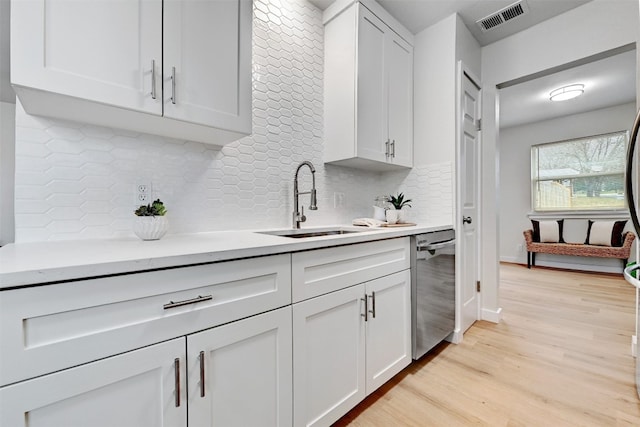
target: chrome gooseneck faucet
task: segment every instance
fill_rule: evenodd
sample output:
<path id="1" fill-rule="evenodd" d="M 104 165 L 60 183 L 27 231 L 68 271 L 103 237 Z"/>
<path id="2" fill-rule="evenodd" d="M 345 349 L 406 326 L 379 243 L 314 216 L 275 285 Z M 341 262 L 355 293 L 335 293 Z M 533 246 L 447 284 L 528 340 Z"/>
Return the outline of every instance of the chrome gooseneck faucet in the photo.
<path id="1" fill-rule="evenodd" d="M 293 223 L 293 228 L 298 229 L 300 228 L 300 223 L 306 221 L 306 217 L 304 214 L 304 208 L 300 206 L 300 213 L 299 210 L 299 203 L 298 196 L 304 194 L 310 194 L 310 203 L 309 210 L 317 210 L 317 198 L 315 184 L 315 169 L 312 163 L 308 161 L 304 161 L 299 164 L 296 170 L 294 178 L 294 188 L 293 192 L 294 200 Z M 312 190 L 305 192 L 298 192 L 298 174 L 301 168 L 306 165 L 308 166 L 312 174 Z"/>

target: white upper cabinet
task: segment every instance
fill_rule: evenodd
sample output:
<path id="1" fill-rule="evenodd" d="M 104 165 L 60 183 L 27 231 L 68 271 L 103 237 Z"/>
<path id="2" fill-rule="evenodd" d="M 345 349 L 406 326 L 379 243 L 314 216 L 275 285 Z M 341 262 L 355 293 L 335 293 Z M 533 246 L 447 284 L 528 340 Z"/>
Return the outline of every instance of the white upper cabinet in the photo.
<path id="1" fill-rule="evenodd" d="M 80 1 L 64 0 L 12 0 L 11 78 L 18 97 L 28 113 L 84 122 L 221 145 L 251 133 L 251 32 L 252 0 L 223 0 L 207 1 L 185 0 Z"/>
<path id="2" fill-rule="evenodd" d="M 400 167 L 413 167 L 413 49 L 411 44 L 412 36 L 394 20 L 375 2 L 367 1 L 366 6 L 358 2 L 339 12 L 329 7 L 325 13 L 325 162 L 377 170 L 383 170 Z"/>
<path id="3" fill-rule="evenodd" d="M 162 104 L 150 96 L 152 89 L 152 61 L 156 63 L 157 72 L 161 71 L 162 2 L 158 0 L 114 1 L 96 1 L 82 2 L 66 0 L 42 1 L 25 1 L 12 2 L 12 84 L 85 99 L 139 111 L 162 115 Z"/>
<path id="4" fill-rule="evenodd" d="M 390 162 L 402 166 L 412 167 L 413 163 L 413 47 L 393 32 L 387 40 L 386 50 L 389 59 L 386 64 L 388 72 L 387 85 L 388 83 L 387 97 L 388 138 L 390 141 Z"/>
<path id="5" fill-rule="evenodd" d="M 164 0 L 164 93 L 165 117 L 211 126 L 231 129 L 246 133 L 251 133 L 251 86 L 245 82 L 251 82 L 251 56 L 238 53 L 251 51 L 251 0 L 217 0 L 213 1 L 191 0 Z"/>

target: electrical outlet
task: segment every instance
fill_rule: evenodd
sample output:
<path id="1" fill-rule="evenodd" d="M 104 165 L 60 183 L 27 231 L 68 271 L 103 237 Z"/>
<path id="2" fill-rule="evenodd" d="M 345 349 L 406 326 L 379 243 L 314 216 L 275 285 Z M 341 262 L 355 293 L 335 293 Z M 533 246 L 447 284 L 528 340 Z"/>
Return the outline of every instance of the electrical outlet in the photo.
<path id="1" fill-rule="evenodd" d="M 134 200 L 136 205 L 145 205 L 151 203 L 151 183 L 137 183 L 134 188 Z"/>
<path id="2" fill-rule="evenodd" d="M 344 204 L 345 194 L 340 192 L 334 192 L 334 208 L 340 208 L 344 206 Z"/>

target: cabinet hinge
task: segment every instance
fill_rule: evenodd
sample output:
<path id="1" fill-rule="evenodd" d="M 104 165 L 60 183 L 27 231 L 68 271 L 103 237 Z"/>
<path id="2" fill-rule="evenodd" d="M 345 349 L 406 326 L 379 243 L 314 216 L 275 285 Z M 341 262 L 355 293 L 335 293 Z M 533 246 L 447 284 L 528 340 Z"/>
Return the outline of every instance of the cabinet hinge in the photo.
<path id="1" fill-rule="evenodd" d="M 476 130 L 479 131 L 481 131 L 482 127 L 482 124 L 481 119 L 478 119 L 477 122 Z"/>
<path id="2" fill-rule="evenodd" d="M 481 283 L 482 282 L 478 281 L 477 280 L 476 285 L 477 292 L 480 292 L 481 290 Z"/>

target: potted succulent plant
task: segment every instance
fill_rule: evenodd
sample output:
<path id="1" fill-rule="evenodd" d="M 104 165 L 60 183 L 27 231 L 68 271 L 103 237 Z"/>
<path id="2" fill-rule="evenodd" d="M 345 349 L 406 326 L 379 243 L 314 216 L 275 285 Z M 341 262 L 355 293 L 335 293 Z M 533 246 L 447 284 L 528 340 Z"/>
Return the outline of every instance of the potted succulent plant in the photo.
<path id="1" fill-rule="evenodd" d="M 388 224 L 393 224 L 404 221 L 402 214 L 402 208 L 405 206 L 411 207 L 410 202 L 413 200 L 409 199 L 405 199 L 404 193 L 398 193 L 396 196 L 392 195 L 389 196 L 389 202 L 393 208 L 386 211 L 386 218 Z"/>
<path id="2" fill-rule="evenodd" d="M 165 215 L 167 211 L 163 203 L 160 199 L 158 199 L 147 205 L 142 205 L 134 212 L 136 216 L 133 229 L 135 234 L 142 240 L 157 240 L 164 236 L 168 229 L 168 221 Z"/>

